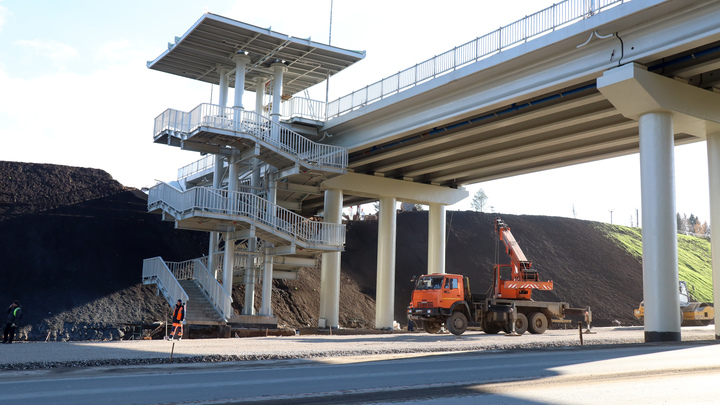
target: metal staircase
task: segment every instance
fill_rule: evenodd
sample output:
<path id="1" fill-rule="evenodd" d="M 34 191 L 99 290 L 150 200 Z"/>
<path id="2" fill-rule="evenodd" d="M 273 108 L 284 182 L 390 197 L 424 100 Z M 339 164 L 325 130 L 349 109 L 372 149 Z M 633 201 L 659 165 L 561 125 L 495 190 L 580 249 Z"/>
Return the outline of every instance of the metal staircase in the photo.
<path id="1" fill-rule="evenodd" d="M 186 314 L 186 323 L 189 325 L 215 325 L 224 324 L 225 320 L 220 314 L 204 290 L 199 284 L 197 280 L 190 279 L 179 280 L 179 283 L 188 296 L 189 309 Z"/>
<path id="2" fill-rule="evenodd" d="M 345 237 L 345 225 L 312 220 L 302 215 L 302 201 L 310 194 L 321 194 L 320 182 L 346 172 L 348 158 L 347 149 L 314 142 L 295 132 L 254 112 L 208 104 L 202 104 L 189 112 L 168 109 L 155 119 L 154 141 L 188 150 L 212 154 L 180 170 L 177 184 L 159 183 L 148 191 L 148 212 L 161 212 L 164 220 L 174 221 L 177 228 L 218 233 L 229 235 L 231 240 L 258 238 L 258 243 L 273 247 L 252 252 L 237 250 L 233 267 L 233 282 L 246 281 L 245 274 L 260 274 L 265 254 L 273 256 L 273 278 L 297 279 L 299 267 L 315 266 L 315 258 L 318 253 L 343 251 Z M 213 256 L 214 269 L 207 269 L 207 257 L 180 263 L 163 263 L 161 258 L 147 259 L 142 278 L 145 284 L 156 283 L 172 307 L 180 294 L 190 302 L 194 301 L 187 313 L 200 312 L 192 322 L 225 322 L 232 316 L 231 299 L 216 280 L 222 279 L 224 256 L 220 253 Z M 216 161 L 220 156 L 231 157 L 236 164 L 244 164 L 245 169 L 234 179 L 228 178 L 227 162 L 220 162 L 224 170 L 216 172 Z M 249 187 L 253 170 L 259 171 L 261 187 Z M 227 184 L 231 181 L 242 191 L 230 191 L 226 188 L 213 188 L 212 184 Z M 266 198 L 270 182 L 275 185 L 276 205 Z M 184 266 L 193 268 L 193 273 L 176 270 Z M 221 318 L 212 320 L 212 307 Z M 258 159 L 263 166 L 251 165 L 252 159 Z M 146 277 L 145 267 L 152 268 Z M 214 180 L 218 172 L 222 179 Z M 170 293 L 171 288 L 179 291 Z"/>
<path id="3" fill-rule="evenodd" d="M 188 324 L 202 324 L 209 325 L 225 323 L 232 316 L 231 298 L 225 291 L 220 283 L 211 275 L 206 266 L 206 258 L 194 259 L 182 262 L 166 262 L 160 257 L 144 259 L 142 280 L 144 284 L 156 284 L 158 294 L 162 294 L 172 307 L 178 299 L 187 303 L 190 309 L 187 313 L 186 319 Z"/>

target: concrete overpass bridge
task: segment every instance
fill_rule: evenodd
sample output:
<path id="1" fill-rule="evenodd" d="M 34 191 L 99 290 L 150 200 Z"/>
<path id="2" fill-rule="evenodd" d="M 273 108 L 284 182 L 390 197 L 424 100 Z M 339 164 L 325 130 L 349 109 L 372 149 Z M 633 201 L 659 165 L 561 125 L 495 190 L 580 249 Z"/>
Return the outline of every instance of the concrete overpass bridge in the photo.
<path id="1" fill-rule="evenodd" d="M 644 294 L 646 341 L 680 340 L 674 182 L 673 145 L 707 140 L 708 150 L 712 224 L 720 222 L 720 153 L 720 0 L 567 0 L 357 91 L 308 113 L 314 102 L 293 98 L 282 104 L 290 112 L 280 112 L 283 87 L 274 87 L 272 106 L 273 120 L 319 143 L 347 149 L 347 165 L 341 170 L 326 170 L 311 180 L 312 191 L 287 177 L 258 181 L 260 171 L 255 164 L 255 190 L 261 183 L 276 184 L 265 190 L 291 190 L 284 198 L 268 198 L 305 216 L 323 212 L 325 222 L 341 224 L 341 206 L 380 200 L 376 326 L 383 329 L 393 325 L 395 206 L 397 201 L 429 204 L 428 273 L 444 273 L 445 207 L 467 196 L 464 185 L 639 152 L 641 161 Z M 240 40 L 198 69 L 199 60 L 208 59 L 214 41 L 227 42 L 220 36 L 197 41 L 192 30 L 150 64 L 150 68 L 221 84 L 220 106 L 224 106 L 231 69 L 224 69 L 222 62 L 235 67 L 236 94 L 235 110 L 244 88 L 254 85 L 237 74 L 242 70 L 261 78 L 264 67 L 277 86 L 287 65 L 266 64 L 284 43 L 269 46 L 267 52 L 246 52 Z M 223 142 L 198 142 L 182 132 L 162 134 L 161 141 L 188 150 L 215 154 L 214 179 L 220 179 L 221 169 L 262 157 L 257 146 L 236 147 L 227 136 Z M 330 248 L 323 250 L 320 318 L 331 326 L 338 326 L 340 251 Z M 297 74 L 294 84 L 321 71 L 331 71 L 326 60 L 314 60 Z M 362 58 L 337 48 L 316 46 L 334 58 L 344 60 L 346 67 Z M 297 69 L 302 59 L 319 51 L 305 49 L 282 58 Z M 720 264 L 714 264 L 715 301 L 720 303 Z M 242 23 L 224 20 L 227 35 L 235 35 Z M 264 174 L 287 171 L 298 163 L 270 167 Z M 227 221 L 215 231 L 231 234 Z M 713 247 L 713 257 L 720 257 L 720 247 Z M 206 20 L 202 18 L 193 28 L 203 28 Z M 262 93 L 264 86 L 255 86 L 256 94 Z M 255 111 L 262 113 L 260 100 Z M 255 38 L 263 38 L 259 29 Z"/>

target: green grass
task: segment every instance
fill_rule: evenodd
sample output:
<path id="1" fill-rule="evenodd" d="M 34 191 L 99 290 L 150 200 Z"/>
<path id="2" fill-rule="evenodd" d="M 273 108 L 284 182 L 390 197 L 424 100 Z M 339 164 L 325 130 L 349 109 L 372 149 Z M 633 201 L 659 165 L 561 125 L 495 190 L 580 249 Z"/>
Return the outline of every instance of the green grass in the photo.
<path id="1" fill-rule="evenodd" d="M 710 244 L 708 240 L 692 236 L 678 235 L 678 262 L 679 278 L 690 284 L 690 291 L 697 301 L 713 302 L 712 274 Z M 639 260 L 642 260 L 642 240 L 641 229 L 622 226 L 598 223 L 597 227 L 609 237 L 617 242 L 621 247 Z"/>

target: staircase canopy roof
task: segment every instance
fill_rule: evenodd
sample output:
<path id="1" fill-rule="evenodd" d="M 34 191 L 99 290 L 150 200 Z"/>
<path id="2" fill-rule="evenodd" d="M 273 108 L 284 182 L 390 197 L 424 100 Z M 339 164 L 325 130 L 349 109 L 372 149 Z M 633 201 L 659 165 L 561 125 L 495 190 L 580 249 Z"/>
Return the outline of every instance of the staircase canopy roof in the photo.
<path id="1" fill-rule="evenodd" d="M 283 62 L 287 68 L 283 78 L 283 95 L 291 96 L 323 81 L 365 57 L 365 51 L 352 51 L 290 36 L 210 13 L 206 13 L 181 37 L 175 37 L 175 43 L 168 43 L 168 49 L 154 60 L 146 62 L 148 68 L 214 84 L 219 84 L 218 67 L 226 67 L 232 71 L 236 65 L 232 57 L 243 52 L 250 57 L 250 63 L 247 65 L 244 88 L 251 91 L 255 91 L 255 78 L 260 77 L 270 80 L 274 74 L 270 66 L 276 62 Z M 235 87 L 234 75 L 230 75 L 230 86 Z"/>

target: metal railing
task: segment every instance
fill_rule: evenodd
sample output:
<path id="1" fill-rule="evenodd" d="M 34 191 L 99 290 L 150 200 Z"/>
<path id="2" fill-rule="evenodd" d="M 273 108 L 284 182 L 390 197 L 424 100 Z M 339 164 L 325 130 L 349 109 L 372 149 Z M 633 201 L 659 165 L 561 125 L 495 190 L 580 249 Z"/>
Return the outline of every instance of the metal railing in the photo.
<path id="1" fill-rule="evenodd" d="M 201 288 L 205 290 L 211 302 L 225 320 L 229 319 L 233 312 L 231 307 L 232 299 L 217 280 L 212 276 L 203 262 L 206 258 L 194 259 L 181 262 L 165 262 L 160 256 L 155 258 L 145 259 L 143 265 L 143 280 L 155 282 L 164 294 L 171 306 L 179 299 L 188 302 L 188 296 L 177 280 L 197 280 Z"/>
<path id="2" fill-rule="evenodd" d="M 178 170 L 178 180 L 184 179 L 192 175 L 214 168 L 215 162 L 215 155 L 209 154 L 202 158 L 179 169 Z"/>
<path id="3" fill-rule="evenodd" d="M 288 119 L 297 117 L 317 121 L 325 121 L 326 111 L 326 103 L 322 101 L 309 99 L 309 98 L 294 97 L 281 103 L 280 113 L 282 119 Z"/>
<path id="4" fill-rule="evenodd" d="M 192 259 L 194 272 L 193 275 L 200 285 L 206 292 L 212 303 L 218 310 L 227 322 L 233 314 L 232 305 L 231 307 L 232 300 L 231 296 L 227 293 L 223 287 L 213 276 L 207 268 L 206 262 L 208 257 L 204 257 L 205 264 L 202 259 Z"/>
<path id="5" fill-rule="evenodd" d="M 179 299 L 187 303 L 188 297 L 170 268 L 166 264 L 160 257 L 155 257 L 143 260 L 143 269 L 142 278 L 144 284 L 156 283 L 157 287 L 163 294 L 171 306 Z"/>
<path id="6" fill-rule="evenodd" d="M 298 116 L 308 109 L 326 111 L 324 120 L 331 119 L 444 74 L 470 63 L 486 58 L 507 49 L 591 16 L 631 0 L 566 0 L 502 27 L 497 30 L 454 48 L 448 51 L 342 97 L 329 103 L 326 108 L 318 105 L 324 102 L 299 98 L 285 108 L 290 112 L 298 111 Z M 289 104 L 294 98 L 282 104 Z M 308 106 L 300 105 L 308 102 Z"/>
<path id="7" fill-rule="evenodd" d="M 189 134 L 200 127 L 204 127 L 239 132 L 250 135 L 278 150 L 286 153 L 310 164 L 341 169 L 346 168 L 348 163 L 348 153 L 346 148 L 316 143 L 289 129 L 253 111 L 248 111 L 211 104 L 204 103 L 189 112 L 168 109 L 155 118 L 154 133 L 155 139 L 164 132 L 175 134 Z"/>
<path id="8" fill-rule="evenodd" d="M 312 245 L 342 246 L 345 241 L 345 226 L 341 224 L 335 224 L 309 220 L 304 217 L 261 198 L 251 193 L 238 192 L 202 187 L 194 187 L 185 191 L 181 191 L 165 183 L 159 183 L 149 190 L 148 201 L 148 209 L 162 208 L 163 205 L 179 214 L 184 214 L 195 210 L 218 213 L 234 217 L 245 217 L 256 224 L 262 225 L 269 231 L 290 241 Z"/>

